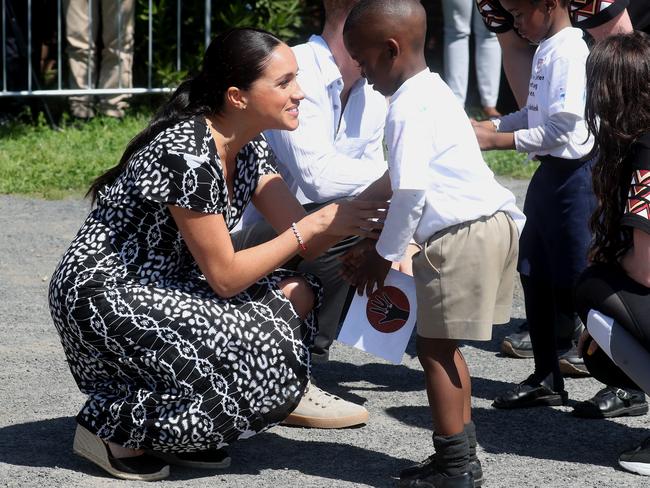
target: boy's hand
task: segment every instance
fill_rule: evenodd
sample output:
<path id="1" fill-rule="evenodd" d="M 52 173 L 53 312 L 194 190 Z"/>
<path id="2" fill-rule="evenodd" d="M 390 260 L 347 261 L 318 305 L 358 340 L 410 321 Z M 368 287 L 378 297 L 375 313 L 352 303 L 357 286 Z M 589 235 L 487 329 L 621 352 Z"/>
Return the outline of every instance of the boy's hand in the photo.
<path id="1" fill-rule="evenodd" d="M 366 238 L 361 240 L 338 258 L 342 263 L 341 275 L 346 279 L 363 263 L 365 255 L 375 246 L 376 242 L 375 240 Z"/>
<path id="2" fill-rule="evenodd" d="M 392 263 L 379 255 L 373 245 L 364 254 L 362 261 L 356 265 L 354 271 L 345 275 L 347 281 L 356 286 L 358 294 L 362 295 L 365 291 L 368 296 L 372 293 L 375 288 L 382 287 L 385 279 L 391 267 Z"/>
<path id="3" fill-rule="evenodd" d="M 476 127 L 481 127 L 487 130 L 491 130 L 495 132 L 496 132 L 496 127 L 492 121 L 488 120 L 478 121 L 474 119 L 470 119 L 471 124 L 476 130 Z"/>
<path id="4" fill-rule="evenodd" d="M 515 149 L 514 132 L 497 132 L 496 129 L 492 123 L 488 121 L 488 123 L 493 127 L 488 127 L 481 124 L 477 125 L 473 125 L 474 131 L 481 150 L 488 151 L 486 150 L 505 149 Z"/>
<path id="5" fill-rule="evenodd" d="M 489 150 L 494 148 L 494 138 L 497 133 L 495 127 L 491 122 L 487 121 L 489 127 L 483 123 L 472 124 L 481 150 Z"/>

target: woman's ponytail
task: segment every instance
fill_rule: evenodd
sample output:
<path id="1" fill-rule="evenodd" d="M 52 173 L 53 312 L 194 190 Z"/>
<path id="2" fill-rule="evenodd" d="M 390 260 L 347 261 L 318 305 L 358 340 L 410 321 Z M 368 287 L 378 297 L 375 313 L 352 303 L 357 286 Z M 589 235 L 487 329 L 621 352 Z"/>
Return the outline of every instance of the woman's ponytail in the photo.
<path id="1" fill-rule="evenodd" d="M 101 190 L 115 182 L 133 155 L 148 144 L 161 132 L 184 120 L 200 115 L 218 114 L 223 111 L 226 89 L 234 86 L 246 91 L 261 76 L 272 52 L 281 42 L 276 36 L 263 30 L 247 28 L 235 28 L 218 35 L 210 44 L 204 56 L 202 69 L 196 76 L 181 83 L 168 100 L 157 112 L 147 127 L 133 138 L 127 146 L 118 164 L 94 180 L 86 194 L 95 202 Z"/>

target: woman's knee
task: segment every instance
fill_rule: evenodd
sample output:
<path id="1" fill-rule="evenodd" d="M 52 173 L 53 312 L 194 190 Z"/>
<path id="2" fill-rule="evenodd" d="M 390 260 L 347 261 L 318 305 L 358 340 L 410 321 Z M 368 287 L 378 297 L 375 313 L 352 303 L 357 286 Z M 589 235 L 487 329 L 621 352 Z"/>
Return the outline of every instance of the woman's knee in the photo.
<path id="1" fill-rule="evenodd" d="M 589 311 L 593 309 L 613 318 L 627 328 L 631 320 L 630 314 L 622 299 L 621 293 L 623 289 L 621 277 L 617 275 L 617 270 L 601 265 L 594 265 L 585 270 L 578 281 L 575 292 L 576 309 L 585 325 Z"/>
<path id="2" fill-rule="evenodd" d="M 286 278 L 280 282 L 279 286 L 284 295 L 289 299 L 300 318 L 303 319 L 307 316 L 314 306 L 315 295 L 308 283 L 301 277 Z"/>

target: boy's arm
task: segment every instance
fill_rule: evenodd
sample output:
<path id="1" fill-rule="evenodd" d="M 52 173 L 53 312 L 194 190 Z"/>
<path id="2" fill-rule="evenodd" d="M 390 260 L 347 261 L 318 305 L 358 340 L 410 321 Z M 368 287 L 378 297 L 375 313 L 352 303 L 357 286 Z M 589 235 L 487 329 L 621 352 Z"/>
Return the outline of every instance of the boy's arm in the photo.
<path id="1" fill-rule="evenodd" d="M 394 192 L 384 225 L 384 229 L 378 239 L 376 247 L 378 254 L 387 260 L 398 262 L 403 258 L 412 239 L 423 212 L 425 201 L 425 191 L 421 189 L 411 190 L 399 189 Z"/>
<path id="2" fill-rule="evenodd" d="M 386 130 L 386 141 L 390 164 L 389 174 L 392 191 L 391 203 L 386 218 L 387 230 L 380 235 L 377 245 L 377 250 L 382 257 L 391 261 L 401 261 L 413 237 L 424 208 L 426 190 L 429 183 L 429 163 L 436 153 L 434 141 L 435 131 L 432 127 L 436 124 L 434 116 L 425 111 L 418 111 L 416 107 L 407 105 L 402 107 L 400 112 L 387 119 Z"/>
<path id="3" fill-rule="evenodd" d="M 553 61 L 547 72 L 548 94 L 549 94 L 547 111 L 548 116 L 541 125 L 524 130 L 516 131 L 514 140 L 517 151 L 530 153 L 545 154 L 568 143 L 584 117 L 586 79 L 584 58 L 567 56 Z M 586 50 L 584 55 L 586 59 Z"/>
<path id="4" fill-rule="evenodd" d="M 490 127 L 485 125 L 475 125 L 473 126 L 480 149 L 484 151 L 490 150 L 509 149 L 514 149 L 515 145 L 514 132 L 497 132 L 494 126 Z"/>
<path id="5" fill-rule="evenodd" d="M 566 145 L 570 139 L 569 134 L 575 130 L 577 124 L 581 118 L 572 113 L 555 113 L 549 117 L 545 124 L 540 126 L 524 130 L 514 132 L 514 141 L 515 149 L 520 152 L 545 154 L 556 148 Z"/>
<path id="6" fill-rule="evenodd" d="M 376 247 L 368 252 L 365 262 L 358 270 L 351 281 L 357 285 L 359 292 L 366 291 L 369 295 L 376 285 L 381 286 L 393 261 L 401 261 L 413 237 L 423 211 L 428 178 L 428 164 L 432 151 L 431 147 L 433 135 L 429 129 L 431 123 L 425 112 L 413 111 L 411 107 L 402 107 L 402 113 L 389 115 L 386 125 L 386 142 L 388 149 L 390 165 L 389 174 L 384 176 L 384 186 L 388 175 L 392 191 L 391 201 L 384 225 L 385 229 L 381 234 Z"/>
<path id="7" fill-rule="evenodd" d="M 525 106 L 523 109 L 509 114 L 494 120 L 485 121 L 472 124 L 481 150 L 515 149 L 514 131 L 528 127 L 528 111 Z"/>
<path id="8" fill-rule="evenodd" d="M 352 284 L 356 286 L 359 296 L 365 292 L 369 297 L 374 289 L 382 287 L 393 262 L 401 261 L 406 253 L 421 217 L 425 201 L 425 190 L 405 190 L 401 189 L 394 192 L 382 232 L 376 246 L 363 246 L 360 250 L 363 257 L 358 260 L 358 256 L 347 256 L 343 258 L 344 264 L 343 276 Z"/>
<path id="9" fill-rule="evenodd" d="M 528 128 L 528 108 L 525 107 L 519 110 L 490 121 L 495 127 L 498 132 L 511 132 L 522 129 Z"/>

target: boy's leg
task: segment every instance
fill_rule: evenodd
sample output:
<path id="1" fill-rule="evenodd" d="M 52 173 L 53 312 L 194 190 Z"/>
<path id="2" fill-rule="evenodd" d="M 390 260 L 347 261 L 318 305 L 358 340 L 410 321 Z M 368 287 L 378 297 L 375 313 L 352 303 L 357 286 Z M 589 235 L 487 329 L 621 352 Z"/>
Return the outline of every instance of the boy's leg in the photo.
<path id="1" fill-rule="evenodd" d="M 400 473 L 399 487 L 448 487 L 468 488 L 480 486 L 480 482 L 474 483 L 474 471 L 482 482 L 482 473 L 477 459 L 475 468 L 470 466 L 470 444 L 467 429 L 472 433 L 474 452 L 476 447 L 475 432 L 471 423 L 469 406 L 471 393 L 469 371 L 454 339 L 431 339 L 418 335 L 417 340 L 418 357 L 424 369 L 427 394 L 434 426 L 433 443 L 436 452 L 424 462 Z"/>
<path id="2" fill-rule="evenodd" d="M 525 297 L 526 315 L 529 321 L 530 327 L 531 341 L 533 349 L 535 365 L 534 377 L 533 382 L 539 383 L 545 380 L 554 391 L 564 390 L 564 383 L 559 368 L 556 345 L 555 332 L 558 304 L 556 298 L 556 291 L 552 285 L 544 281 L 522 275 L 521 279 Z"/>
<path id="3" fill-rule="evenodd" d="M 457 340 L 490 340 L 493 323 L 503 323 L 509 319 L 512 298 L 513 278 L 517 254 L 518 230 L 506 213 L 499 213 L 450 227 L 430 238 L 413 260 L 413 271 L 418 303 L 418 356 L 423 367 L 434 427 L 434 440 L 435 454 L 424 462 L 406 469 L 400 475 L 400 486 L 453 486 L 479 486 L 482 479 L 481 467 L 476 456 L 476 437 L 471 418 L 471 389 L 469 372 L 465 361 L 457 346 Z M 470 459 L 473 448 L 474 457 Z"/>
<path id="4" fill-rule="evenodd" d="M 417 336 L 418 357 L 424 369 L 427 393 L 434 427 L 434 444 L 436 451 L 435 469 L 450 478 L 468 473 L 470 456 L 468 438 L 465 432 L 465 425 L 471 421 L 470 409 L 471 389 L 469 371 L 455 340 L 447 339 L 431 339 Z"/>
<path id="5" fill-rule="evenodd" d="M 521 275 L 521 279 L 524 295 L 526 314 L 528 320 L 535 364 L 534 372 L 526 380 L 496 397 L 493 404 L 494 407 L 507 409 L 566 404 L 568 399 L 558 361 L 555 335 L 556 313 L 556 307 L 548 304 L 555 304 L 555 294 L 560 291 L 555 289 L 548 281 Z"/>
<path id="6" fill-rule="evenodd" d="M 443 435 L 451 435 L 456 434 L 464 430 L 464 426 L 471 421 L 471 382 L 467 366 L 455 340 L 447 339 L 431 339 L 417 336 L 417 347 L 418 357 L 424 370 L 427 392 L 435 433 Z"/>

